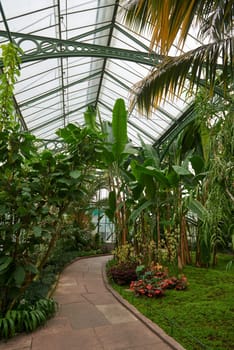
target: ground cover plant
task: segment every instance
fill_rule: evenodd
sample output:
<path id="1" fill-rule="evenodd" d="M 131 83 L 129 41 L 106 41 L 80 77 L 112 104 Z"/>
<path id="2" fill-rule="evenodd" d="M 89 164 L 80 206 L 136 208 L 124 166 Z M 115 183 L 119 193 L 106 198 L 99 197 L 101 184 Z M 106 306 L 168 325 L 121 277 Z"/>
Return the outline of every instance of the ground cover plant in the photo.
<path id="1" fill-rule="evenodd" d="M 230 350 L 234 349 L 234 334 L 233 330 L 234 308 L 233 292 L 234 278 L 234 268 L 226 269 L 228 263 L 233 258 L 229 255 L 219 254 L 216 268 L 200 268 L 190 265 L 185 266 L 182 271 L 188 279 L 189 283 L 188 287 L 184 292 L 179 292 L 175 290 L 165 290 L 165 297 L 157 298 L 149 298 L 145 296 L 136 296 L 129 288 L 129 286 L 120 286 L 113 283 L 112 286 L 127 300 L 136 307 L 139 311 L 158 325 L 174 338 L 188 350 L 205 349 Z M 178 269 L 173 270 L 173 266 L 170 266 L 170 271 L 176 273 Z"/>

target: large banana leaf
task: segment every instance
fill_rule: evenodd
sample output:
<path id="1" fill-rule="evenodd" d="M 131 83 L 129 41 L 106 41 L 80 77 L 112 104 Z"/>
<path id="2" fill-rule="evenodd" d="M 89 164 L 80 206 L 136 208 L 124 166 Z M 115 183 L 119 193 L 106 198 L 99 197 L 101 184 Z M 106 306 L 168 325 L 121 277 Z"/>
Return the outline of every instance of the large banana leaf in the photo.
<path id="1" fill-rule="evenodd" d="M 180 175 L 185 176 L 187 175 L 188 176 L 193 174 L 186 168 L 182 166 L 174 165 L 172 167 L 177 174 Z"/>
<path id="2" fill-rule="evenodd" d="M 150 144 L 146 144 L 143 140 L 143 139 L 140 138 L 141 140 L 142 151 L 144 155 L 144 158 L 147 159 L 147 164 L 155 167 L 159 167 L 160 165 L 159 156 L 157 151 L 154 146 Z"/>
<path id="3" fill-rule="evenodd" d="M 114 222 L 114 218 L 116 209 L 116 195 L 115 191 L 110 191 L 109 194 L 109 207 L 110 208 L 106 209 L 105 213 L 112 222 Z"/>
<path id="4" fill-rule="evenodd" d="M 84 113 L 84 117 L 86 126 L 92 130 L 96 130 L 96 109 L 92 106 L 88 106 L 86 111 Z"/>
<path id="5" fill-rule="evenodd" d="M 206 209 L 198 200 L 194 199 L 191 197 L 189 197 L 187 202 L 187 206 L 189 210 L 190 210 L 195 214 L 196 214 L 199 219 L 200 219 L 203 223 L 208 213 Z"/>
<path id="6" fill-rule="evenodd" d="M 129 218 L 129 222 L 135 222 L 137 218 L 142 212 L 144 210 L 149 207 L 153 204 L 153 201 L 149 200 L 147 201 L 142 204 L 132 212 Z"/>
<path id="7" fill-rule="evenodd" d="M 201 174 L 204 169 L 204 161 L 199 155 L 195 155 L 191 157 L 190 160 L 191 163 L 196 175 Z"/>
<path id="8" fill-rule="evenodd" d="M 152 178 L 156 180 L 158 182 L 163 186 L 165 187 L 169 187 L 169 182 L 164 172 L 157 168 L 150 166 L 146 166 L 138 164 L 137 163 L 136 161 L 132 161 L 131 164 L 131 168 L 133 173 L 135 177 L 140 183 L 144 181 L 146 179 L 145 178 L 141 176 L 146 175 L 148 175 Z"/>

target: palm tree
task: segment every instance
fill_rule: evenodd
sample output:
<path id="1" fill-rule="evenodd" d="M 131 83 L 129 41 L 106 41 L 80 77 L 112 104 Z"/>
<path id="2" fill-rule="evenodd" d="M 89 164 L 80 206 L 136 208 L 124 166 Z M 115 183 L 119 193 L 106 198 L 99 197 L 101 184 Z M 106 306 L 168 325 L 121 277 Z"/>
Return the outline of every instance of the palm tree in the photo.
<path id="1" fill-rule="evenodd" d="M 234 0 L 188 0 L 184 1 L 176 0 L 166 0 L 162 1 L 152 0 L 125 0 L 123 6 L 126 10 L 125 19 L 126 23 L 136 31 L 150 31 L 151 35 L 151 49 L 161 54 L 163 58 L 162 63 L 153 69 L 148 76 L 134 86 L 134 94 L 132 98 L 132 104 L 137 103 L 139 109 L 148 113 L 159 104 L 162 98 L 169 97 L 181 94 L 185 87 L 191 92 L 201 83 L 209 88 L 210 92 L 213 93 L 217 76 L 224 82 L 233 81 L 233 53 L 234 47 L 233 24 Z M 173 43 L 177 42 L 177 46 L 181 51 L 193 24 L 198 30 L 198 38 L 203 42 L 208 38 L 208 44 L 201 45 L 189 51 L 173 57 L 168 55 Z M 222 92 L 225 96 L 225 91 L 229 89 L 228 83 L 226 83 Z"/>

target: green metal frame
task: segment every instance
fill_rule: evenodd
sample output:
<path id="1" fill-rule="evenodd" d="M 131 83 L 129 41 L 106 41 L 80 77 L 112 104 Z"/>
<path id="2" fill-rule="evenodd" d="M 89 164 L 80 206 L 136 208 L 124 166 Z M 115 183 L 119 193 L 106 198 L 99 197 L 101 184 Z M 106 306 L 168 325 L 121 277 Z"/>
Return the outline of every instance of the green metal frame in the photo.
<path id="1" fill-rule="evenodd" d="M 5 27 L 5 31 L 0 31 L 0 41 L 3 42 L 9 41 L 15 44 L 20 48 L 29 47 L 27 51 L 22 50 L 23 52 L 21 57 L 22 63 L 30 62 L 52 58 L 59 58 L 60 64 L 60 73 L 61 86 L 30 99 L 19 104 L 14 96 L 14 103 L 20 119 L 23 128 L 27 130 L 27 126 L 21 112 L 21 108 L 62 91 L 61 97 L 63 106 L 63 115 L 47 123 L 47 125 L 58 119 L 59 120 L 63 117 L 65 124 L 65 117 L 70 114 L 74 113 L 75 111 L 66 112 L 65 105 L 65 89 L 90 79 L 100 77 L 96 100 L 93 103 L 96 108 L 98 103 L 104 104 L 99 99 L 103 79 L 107 76 L 114 80 L 124 88 L 129 89 L 126 84 L 106 70 L 107 59 L 111 58 L 116 59 L 144 64 L 152 67 L 156 67 L 162 62 L 163 57 L 153 52 L 142 42 L 134 37 L 129 30 L 124 29 L 116 22 L 116 16 L 119 5 L 119 0 L 115 0 L 113 4 L 113 15 L 110 23 L 96 28 L 68 40 L 63 40 L 62 36 L 60 0 L 55 0 L 53 6 L 47 8 L 52 8 L 56 11 L 57 19 L 57 31 L 58 39 L 49 37 L 14 32 L 10 32 L 5 14 L 0 1 L 0 10 Z M 103 59 L 102 69 L 92 73 L 81 79 L 69 84 L 65 84 L 65 79 L 63 74 L 64 68 L 64 58 L 68 57 L 98 57 Z M 191 104 L 183 113 L 180 118 L 173 122 L 170 127 L 154 144 L 160 153 L 162 159 L 170 145 L 179 133 L 189 122 L 195 118 L 194 104 Z M 140 51 L 136 50 L 130 50 L 111 47 L 111 42 L 114 30 L 118 31 L 131 40 L 140 47 Z M 109 30 L 108 38 L 106 46 L 78 42 L 89 35 L 101 32 Z M 139 131 L 144 133 L 153 140 L 152 136 L 146 134 L 146 132 L 137 126 L 129 119 L 129 124 Z M 166 117 L 173 121 L 174 117 L 159 107 L 159 111 Z M 223 92 L 215 87 L 215 92 L 222 96 Z M 204 86 L 204 81 L 200 81 L 196 83 Z M 0 72 L 3 66 L 0 60 Z M 110 7 L 107 5 L 99 7 Z M 166 147 L 162 148 L 163 143 Z M 40 128 L 39 125 L 36 129 Z"/>
<path id="2" fill-rule="evenodd" d="M 110 47 L 113 33 L 115 21 L 116 21 L 116 17 L 118 9 L 119 3 L 119 1 L 116 1 L 112 17 L 111 24 L 109 32 L 108 39 L 106 47 Z M 103 64 L 102 67 L 102 72 L 100 77 L 98 90 L 97 93 L 96 101 L 94 106 L 96 110 L 98 103 L 100 94 L 102 86 L 103 78 L 104 80 L 104 75 L 106 67 L 107 62 L 107 58 L 104 58 Z"/>
<path id="3" fill-rule="evenodd" d="M 195 108 L 195 104 L 193 102 L 184 112 L 171 126 L 162 136 L 162 137 L 157 140 L 153 145 L 157 150 L 159 154 L 160 158 L 160 160 L 163 160 L 170 146 L 174 140 L 178 135 L 190 122 L 196 118 Z M 165 148 L 161 149 L 163 144 L 167 144 Z"/>
<path id="4" fill-rule="evenodd" d="M 11 36 L 14 43 L 21 49 L 24 43 L 30 44 L 31 48 L 29 51 L 23 53 L 21 57 L 22 62 L 29 62 L 39 60 L 44 60 L 49 58 L 72 57 L 86 57 L 84 56 L 92 57 L 113 58 L 136 62 L 152 66 L 155 66 L 162 61 L 161 56 L 155 53 L 149 52 L 141 52 L 99 45 L 89 44 L 69 40 L 65 40 L 26 34 L 11 32 Z M 4 31 L 0 31 L 0 37 L 9 40 L 8 32 Z M 2 66 L 1 62 L 0 66 Z"/>

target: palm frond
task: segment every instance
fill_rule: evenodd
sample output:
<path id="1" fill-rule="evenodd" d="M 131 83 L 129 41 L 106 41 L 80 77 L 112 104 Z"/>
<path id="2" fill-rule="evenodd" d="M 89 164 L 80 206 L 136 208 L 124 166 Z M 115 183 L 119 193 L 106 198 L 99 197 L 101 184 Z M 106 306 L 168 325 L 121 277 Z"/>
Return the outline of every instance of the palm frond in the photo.
<path id="1" fill-rule="evenodd" d="M 139 32 L 146 30 L 151 36 L 151 48 L 159 48 L 161 54 L 167 54 L 178 36 L 178 47 L 182 48 L 192 23 L 201 25 L 200 35 L 212 34 L 212 38 L 217 38 L 221 39 L 223 34 L 231 32 L 232 28 L 233 4 L 233 0 L 192 0 L 188 1 L 174 0 L 165 0 L 161 1 L 151 0 L 126 0 L 122 6 L 126 9 L 125 18 L 125 22 L 133 29 Z"/>
<path id="2" fill-rule="evenodd" d="M 145 30 L 151 33 L 151 49 L 159 46 L 161 54 L 167 54 L 171 46 L 175 40 L 180 31 L 179 42 L 183 44 L 188 32 L 198 8 L 203 1 L 192 0 L 188 1 L 172 0 L 157 1 L 153 0 L 126 0 L 124 6 L 127 10 L 125 16 L 125 22 L 135 30 L 140 32 Z"/>
<path id="3" fill-rule="evenodd" d="M 150 113 L 152 109 L 157 107 L 162 99 L 167 97 L 172 98 L 176 95 L 181 95 L 185 88 L 190 92 L 197 89 L 200 79 L 210 90 L 211 95 L 214 89 L 215 81 L 218 71 L 222 77 L 222 81 L 231 82 L 233 81 L 233 61 L 234 37 L 201 46 L 180 56 L 174 57 L 168 57 L 147 76 L 133 87 L 132 91 L 133 91 L 131 103 L 132 106 L 136 104 L 141 112 Z"/>

